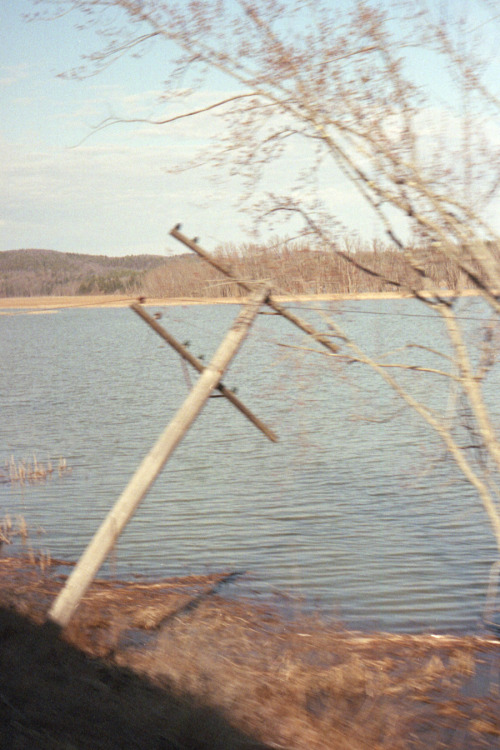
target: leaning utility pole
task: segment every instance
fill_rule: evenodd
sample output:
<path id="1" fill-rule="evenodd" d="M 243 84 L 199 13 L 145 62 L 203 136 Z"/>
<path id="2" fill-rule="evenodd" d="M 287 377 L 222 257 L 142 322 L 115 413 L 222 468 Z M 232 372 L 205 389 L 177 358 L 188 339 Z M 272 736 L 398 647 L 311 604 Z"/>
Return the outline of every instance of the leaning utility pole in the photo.
<path id="1" fill-rule="evenodd" d="M 217 350 L 210 364 L 206 367 L 181 407 L 149 453 L 142 462 L 113 508 L 103 522 L 77 564 L 49 611 L 48 618 L 54 623 L 63 628 L 67 625 L 72 615 L 116 541 L 169 458 L 201 411 L 207 400 L 220 381 L 225 370 L 241 346 L 261 306 L 265 301 L 269 292 L 268 287 L 261 287 L 243 308 Z"/>

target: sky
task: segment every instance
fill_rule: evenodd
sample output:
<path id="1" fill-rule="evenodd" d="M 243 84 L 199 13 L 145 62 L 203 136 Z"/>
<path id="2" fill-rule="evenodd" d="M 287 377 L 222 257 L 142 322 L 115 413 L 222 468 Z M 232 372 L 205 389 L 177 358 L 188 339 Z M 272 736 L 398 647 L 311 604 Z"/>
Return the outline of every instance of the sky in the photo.
<path id="1" fill-rule="evenodd" d="M 0 5 L 0 250 L 38 248 L 112 255 L 175 252 L 177 243 L 168 236 L 169 230 L 179 222 L 194 235 L 203 236 L 211 246 L 224 242 L 243 242 L 247 236 L 235 211 L 226 211 L 225 191 L 228 187 L 202 169 L 171 174 L 168 170 L 187 160 L 206 139 L 217 135 L 210 119 L 184 120 L 166 130 L 127 125 L 116 126 L 92 135 L 93 130 L 106 116 L 158 117 L 157 101 L 170 66 L 164 46 L 158 45 L 140 60 L 124 58 L 101 74 L 80 81 L 57 77 L 80 64 L 80 56 L 100 47 L 91 33 L 75 30 L 75 18 L 70 16 L 49 22 L 24 20 L 23 14 L 34 12 L 29 0 L 11 0 Z M 210 101 L 211 92 L 202 92 L 198 101 Z"/>
<path id="2" fill-rule="evenodd" d="M 47 248 L 61 251 L 117 255 L 151 253 L 160 254 L 184 251 L 169 235 L 169 230 L 180 221 L 189 236 L 199 236 L 207 250 L 224 243 L 240 244 L 249 240 L 250 218 L 237 209 L 235 198 L 242 190 L 237 177 L 207 167 L 171 172 L 176 165 L 186 163 L 197 149 L 218 136 L 216 119 L 208 115 L 182 120 L 163 129 L 123 123 L 94 133 L 94 129 L 107 117 L 156 117 L 175 113 L 174 104 L 157 106 L 163 83 L 171 68 L 168 45 L 155 43 L 140 60 L 125 56 L 98 75 L 79 80 L 59 76 L 80 64 L 80 58 L 101 46 L 90 30 L 77 30 L 78 17 L 71 13 L 52 21 L 28 21 L 23 17 L 36 9 L 30 0 L 4 0 L 0 9 L 0 251 L 23 248 Z M 339 183 L 330 185 L 331 198 L 343 210 L 347 221 L 354 219 L 363 237 L 370 238 L 379 230 L 370 210 L 358 205 L 352 186 Z M 212 76 L 193 104 L 206 105 L 223 92 L 223 82 Z M 273 187 L 286 185 L 286 174 L 279 174 Z"/>

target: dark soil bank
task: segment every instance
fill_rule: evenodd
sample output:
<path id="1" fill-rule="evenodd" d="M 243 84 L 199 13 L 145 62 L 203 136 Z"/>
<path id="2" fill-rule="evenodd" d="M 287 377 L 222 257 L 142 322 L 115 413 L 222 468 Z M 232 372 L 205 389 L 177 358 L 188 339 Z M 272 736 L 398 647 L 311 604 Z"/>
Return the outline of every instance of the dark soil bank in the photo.
<path id="1" fill-rule="evenodd" d="M 183 748 L 254 748 L 262 747 L 233 728 L 215 711 L 173 695 L 168 689 L 161 689 L 132 671 L 94 659 L 60 639 L 53 628 L 37 625 L 11 610 L 0 609 L 0 748 L 16 750 L 87 748 L 93 750 L 112 748 L 155 750 L 179 750 Z"/>

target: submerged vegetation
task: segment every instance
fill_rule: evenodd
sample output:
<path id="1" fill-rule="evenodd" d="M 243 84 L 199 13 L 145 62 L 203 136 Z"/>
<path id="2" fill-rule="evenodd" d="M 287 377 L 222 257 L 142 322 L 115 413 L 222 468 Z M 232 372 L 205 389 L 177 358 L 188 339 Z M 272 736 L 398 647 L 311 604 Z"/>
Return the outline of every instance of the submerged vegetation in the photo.
<path id="1" fill-rule="evenodd" d="M 19 548 L 18 542 L 20 542 L 21 549 L 26 562 L 33 566 L 38 566 L 42 572 L 50 568 L 52 561 L 52 557 L 50 551 L 42 549 L 34 549 L 32 538 L 34 534 L 38 537 L 44 534 L 44 530 L 40 527 L 34 529 L 28 525 L 24 516 L 20 515 L 13 518 L 7 513 L 0 520 L 0 552 L 2 549 L 3 545 L 13 545 L 13 549 L 18 552 Z"/>
<path id="2" fill-rule="evenodd" d="M 6 462 L 3 471 L 0 470 L 0 482 L 19 483 L 20 485 L 33 484 L 47 480 L 56 472 L 60 477 L 72 471 L 67 464 L 67 460 L 60 456 L 57 466 L 53 465 L 51 459 L 44 463 L 38 460 L 35 454 L 29 459 L 24 459 L 16 460 L 14 456 L 11 456 L 10 460 Z"/>
<path id="3" fill-rule="evenodd" d="M 0 548 L 2 544 L 10 544 L 16 537 L 21 539 L 24 544 L 28 540 L 28 527 L 24 516 L 18 516 L 13 520 L 9 514 L 6 514 L 0 521 Z"/>

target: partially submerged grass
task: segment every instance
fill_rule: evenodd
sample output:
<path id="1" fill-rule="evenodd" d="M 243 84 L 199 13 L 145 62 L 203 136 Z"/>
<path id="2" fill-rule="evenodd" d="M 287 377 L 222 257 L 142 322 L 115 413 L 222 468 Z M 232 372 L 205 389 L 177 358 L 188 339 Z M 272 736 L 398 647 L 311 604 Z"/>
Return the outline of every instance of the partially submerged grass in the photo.
<path id="1" fill-rule="evenodd" d="M 0 471 L 0 480 L 11 483 L 18 483 L 21 485 L 30 484 L 34 484 L 45 481 L 50 478 L 55 473 L 60 477 L 72 471 L 67 464 L 67 460 L 61 456 L 56 467 L 54 467 L 50 459 L 45 463 L 38 460 L 35 454 L 29 459 L 24 459 L 16 460 L 14 456 L 11 456 L 10 460 L 5 463 L 4 472 Z"/>
<path id="2" fill-rule="evenodd" d="M 28 529 L 26 521 L 23 516 L 16 516 L 13 520 L 7 512 L 0 521 L 0 548 L 3 543 L 11 544 L 14 538 L 21 538 L 24 544 L 28 537 Z"/>
<path id="3" fill-rule="evenodd" d="M 478 687 L 482 679 L 478 642 L 473 639 L 450 638 L 436 639 L 426 636 L 348 633 L 315 617 L 286 623 L 263 609 L 252 610 L 246 602 L 228 607 L 222 600 L 212 599 L 204 602 L 192 619 L 178 618 L 162 631 L 151 650 L 127 654 L 127 662 L 173 690 L 194 695 L 208 705 L 216 709 L 242 729 L 274 747 L 344 750 L 446 747 L 496 747 L 500 739 L 500 720 L 493 718 L 499 707 L 498 697 L 475 693 L 475 702 L 465 700 L 463 689 L 466 684 Z M 483 716 L 489 716 L 488 731 L 478 734 L 476 721 L 478 705 Z M 467 741 L 463 745 L 451 743 L 459 727 Z"/>
<path id="4" fill-rule="evenodd" d="M 51 565 L 52 557 L 50 551 L 40 549 L 34 550 L 30 536 L 34 532 L 28 526 L 24 516 L 18 515 L 13 520 L 7 512 L 0 521 L 0 551 L 4 544 L 10 545 L 20 539 L 26 560 L 32 565 L 37 565 L 44 573 Z M 39 535 L 44 533 L 40 526 L 36 530 L 36 534 Z"/>
<path id="5" fill-rule="evenodd" d="M 192 716 L 188 723 L 174 715 L 166 717 L 169 728 L 164 745 L 150 745 L 176 749 L 258 747 L 318 750 L 422 750 L 432 748 L 494 749 L 500 746 L 500 642 L 487 638 L 349 632 L 314 615 L 285 620 L 276 608 L 248 600 L 226 600 L 217 593 L 219 586 L 231 578 L 226 574 L 157 581 L 96 581 L 88 591 L 63 637 L 102 664 L 101 669 L 125 668 L 181 705 L 189 704 Z M 0 606 L 10 606 L 40 624 L 64 581 L 62 562 L 54 561 L 44 572 L 11 558 L 0 559 Z M 118 734 L 116 744 L 94 744 L 100 747 L 121 747 Z M 224 733 L 232 726 L 239 739 Z M 49 667 L 56 681 L 60 676 L 55 668 Z M 120 686 L 115 693 L 106 693 L 120 700 Z"/>

